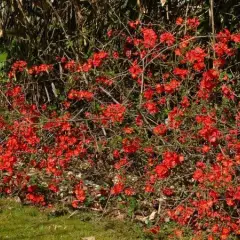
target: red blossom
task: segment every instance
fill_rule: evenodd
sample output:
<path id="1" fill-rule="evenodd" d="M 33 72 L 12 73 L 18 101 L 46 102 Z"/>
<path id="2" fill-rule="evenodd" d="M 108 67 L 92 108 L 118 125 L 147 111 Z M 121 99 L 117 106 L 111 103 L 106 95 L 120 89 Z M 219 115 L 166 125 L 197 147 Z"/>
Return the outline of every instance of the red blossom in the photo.
<path id="1" fill-rule="evenodd" d="M 113 83 L 114 82 L 106 77 L 102 76 L 103 77 L 98 77 L 96 78 L 96 82 L 107 86 L 111 86 Z"/>
<path id="2" fill-rule="evenodd" d="M 223 42 L 218 42 L 220 43 L 215 43 L 214 47 L 214 51 L 215 51 L 218 57 L 223 57 L 225 55 L 230 56 L 234 55 L 234 51 L 231 47 L 230 49 L 227 44 Z"/>
<path id="3" fill-rule="evenodd" d="M 153 131 L 155 135 L 165 135 L 167 131 L 167 128 L 165 124 L 160 124 L 154 128 Z"/>
<path id="4" fill-rule="evenodd" d="M 159 112 L 157 111 L 159 111 L 156 103 L 151 101 L 146 102 L 143 106 L 144 106 L 144 107 L 149 113 L 150 114 L 154 115 L 155 114 Z"/>
<path id="5" fill-rule="evenodd" d="M 136 79 L 141 73 L 142 75 L 143 70 L 142 69 L 137 63 L 136 60 L 135 63 L 134 61 L 132 65 L 129 69 L 129 73 L 130 72 L 133 79 Z"/>
<path id="6" fill-rule="evenodd" d="M 160 164 L 156 166 L 155 170 L 157 175 L 159 179 L 163 179 L 167 177 L 169 174 L 169 170 L 167 166 L 163 164 Z"/>
<path id="7" fill-rule="evenodd" d="M 145 48 L 153 48 L 156 44 L 157 39 L 157 35 L 154 31 L 153 29 L 146 28 L 142 28 L 141 31 L 143 34 L 144 39 L 143 43 Z"/>
<path id="8" fill-rule="evenodd" d="M 235 95 L 231 88 L 224 84 L 225 85 L 222 85 L 221 89 L 224 96 L 225 97 L 228 99 L 233 100 L 234 100 L 235 96 Z"/>
<path id="9" fill-rule="evenodd" d="M 237 34 L 232 34 L 231 37 L 232 41 L 234 41 L 236 43 L 240 43 L 240 33 L 235 33 Z"/>
<path id="10" fill-rule="evenodd" d="M 175 79 L 173 79 L 168 83 L 164 84 L 164 91 L 169 94 L 172 94 L 178 89 L 181 84 L 180 82 Z"/>
<path id="11" fill-rule="evenodd" d="M 174 44 L 175 40 L 174 36 L 172 36 L 174 35 L 168 32 L 165 33 L 161 34 L 160 37 L 160 41 L 161 43 L 165 43 L 169 46 L 172 46 Z"/>
<path id="12" fill-rule="evenodd" d="M 224 29 L 218 33 L 216 39 L 220 42 L 226 43 L 231 40 L 231 34 L 229 30 L 228 29 Z"/>
<path id="13" fill-rule="evenodd" d="M 204 64 L 204 60 L 207 55 L 203 49 L 199 47 L 194 48 L 196 49 L 190 50 L 186 53 L 186 61 L 191 62 L 189 63 L 193 63 Z M 201 70 L 204 68 L 199 69 Z"/>
<path id="14" fill-rule="evenodd" d="M 111 192 L 112 195 L 118 195 L 123 192 L 124 188 L 124 184 L 120 182 L 118 183 L 117 183 L 112 187 Z"/>
<path id="15" fill-rule="evenodd" d="M 182 25 L 183 23 L 183 18 L 182 17 L 178 17 L 176 20 L 176 25 Z"/>
<path id="16" fill-rule="evenodd" d="M 175 68 L 173 71 L 174 74 L 178 76 L 182 79 L 185 79 L 188 74 L 189 73 L 187 69 L 185 69 Z"/>
<path id="17" fill-rule="evenodd" d="M 123 139 L 122 144 L 123 142 L 123 151 L 126 153 L 131 154 L 136 152 L 140 147 L 140 140 L 137 138 L 133 139 L 129 139 L 125 138 L 127 139 Z"/>
<path id="18" fill-rule="evenodd" d="M 194 18 L 188 18 L 187 20 L 187 24 L 190 28 L 195 29 L 200 25 L 199 19 L 196 17 Z"/>
<path id="19" fill-rule="evenodd" d="M 77 185 L 75 186 L 75 190 L 74 192 L 76 197 L 79 202 L 84 202 L 86 198 L 86 194 L 84 189 L 82 188 L 84 187 L 82 181 Z"/>
<path id="20" fill-rule="evenodd" d="M 102 118 L 103 123 L 106 123 L 110 121 L 110 122 L 115 123 L 121 123 L 123 121 L 125 112 L 126 112 L 126 107 L 120 104 L 111 104 L 104 108 L 103 109 L 103 114 L 102 112 L 103 120 Z"/>
<path id="21" fill-rule="evenodd" d="M 136 195 L 135 194 L 135 192 L 133 188 L 129 187 L 130 188 L 126 188 L 124 191 L 125 195 L 130 196 Z"/>
<path id="22" fill-rule="evenodd" d="M 102 64 L 102 62 L 108 55 L 108 53 L 104 51 L 99 51 L 101 52 L 95 53 L 93 55 L 92 60 L 93 66 L 98 67 Z"/>
<path id="23" fill-rule="evenodd" d="M 71 90 L 68 95 L 68 98 L 72 100 L 74 99 L 77 100 L 84 100 L 82 99 L 89 101 L 93 100 L 93 93 L 88 91 L 83 91 Z"/>
<path id="24" fill-rule="evenodd" d="M 168 196 L 172 196 L 174 193 L 174 192 L 171 188 L 167 188 L 167 187 L 162 190 L 162 191 L 164 195 Z"/>
<path id="25" fill-rule="evenodd" d="M 186 108 L 190 106 L 190 104 L 189 99 L 185 96 L 184 96 L 181 102 L 182 107 Z"/>
<path id="26" fill-rule="evenodd" d="M 135 29 L 140 23 L 140 21 L 138 20 L 134 21 L 132 21 L 128 22 L 128 24 L 131 28 Z"/>
<path id="27" fill-rule="evenodd" d="M 127 165 L 128 163 L 128 162 L 127 158 L 122 158 L 124 159 L 120 159 L 117 163 L 114 164 L 114 168 L 118 170 L 122 167 Z"/>

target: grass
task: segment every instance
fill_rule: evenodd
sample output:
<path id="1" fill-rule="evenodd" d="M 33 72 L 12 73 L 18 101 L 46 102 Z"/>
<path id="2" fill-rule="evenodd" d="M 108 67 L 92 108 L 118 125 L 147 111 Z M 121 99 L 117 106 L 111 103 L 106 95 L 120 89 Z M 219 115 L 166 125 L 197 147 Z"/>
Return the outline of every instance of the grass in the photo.
<path id="1" fill-rule="evenodd" d="M 0 240 L 69 240 L 80 240 L 86 237 L 94 236 L 96 240 L 147 240 L 154 239 L 167 240 L 170 233 L 172 233 L 176 226 L 169 223 L 161 227 L 161 231 L 158 237 L 144 235 L 142 229 L 137 225 L 126 221 L 112 220 L 108 218 L 99 218 L 99 216 L 94 213 L 82 212 L 71 217 L 70 214 L 61 216 L 54 216 L 48 211 L 41 211 L 40 209 L 33 206 L 24 206 L 12 200 L 4 199 L 0 199 Z M 183 240 L 192 240 L 192 231 L 186 231 L 185 236 L 180 239 Z M 228 239 L 237 240 L 238 238 L 233 237 Z"/>
<path id="2" fill-rule="evenodd" d="M 45 212 L 41 211 L 35 207 L 31 206 L 23 206 L 13 201 L 4 199 L 0 199 L 0 240 L 8 239 L 13 240 L 37 239 L 40 240 L 67 240 L 78 239 L 80 240 L 85 237 L 95 236 L 96 240 L 125 240 L 145 239 L 142 234 L 141 229 L 137 226 L 127 222 L 111 220 L 105 218 L 101 219 L 92 213 L 85 213 L 85 212 L 77 214 L 70 218 L 69 215 L 67 215 L 56 217 L 51 216 Z"/>

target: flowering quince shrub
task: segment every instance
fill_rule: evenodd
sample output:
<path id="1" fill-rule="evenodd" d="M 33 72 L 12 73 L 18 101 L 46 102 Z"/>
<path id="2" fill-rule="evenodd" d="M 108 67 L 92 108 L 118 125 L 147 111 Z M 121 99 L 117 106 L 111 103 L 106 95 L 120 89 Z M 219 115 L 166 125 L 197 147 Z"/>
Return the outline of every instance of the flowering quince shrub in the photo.
<path id="1" fill-rule="evenodd" d="M 23 201 L 44 206 L 65 200 L 75 208 L 85 206 L 103 209 L 120 201 L 124 206 L 129 207 L 134 199 L 138 202 L 138 206 L 147 217 L 156 207 L 159 216 L 153 220 L 153 227 L 147 231 L 157 234 L 165 222 L 175 222 L 176 228 L 168 238 L 179 239 L 184 236 L 186 227 L 193 229 L 195 236 L 191 239 L 228 239 L 232 236 L 240 236 L 240 105 L 239 63 L 237 59 L 239 55 L 240 33 L 230 33 L 226 28 L 215 36 L 215 41 L 211 41 L 211 36 L 199 36 L 197 30 L 200 23 L 197 18 L 184 19 L 178 18 L 174 29 L 164 30 L 159 26 L 133 21 L 122 31 L 112 30 L 107 33 L 111 41 L 118 41 L 120 49 L 108 43 L 105 49 L 94 52 L 88 59 L 79 62 L 65 57 L 57 57 L 55 63 L 30 66 L 26 61 L 16 61 L 10 69 L 8 83 L 1 87 L 2 103 L 6 110 L 0 119 L 0 191 L 1 195 L 19 195 Z M 65 79 L 64 98 L 57 99 L 59 105 L 56 110 L 51 109 L 49 102 L 42 103 L 29 101 L 26 94 L 29 90 L 28 85 L 39 76 L 47 78 L 54 71 L 58 70 L 60 66 L 64 75 L 70 77 Z"/>

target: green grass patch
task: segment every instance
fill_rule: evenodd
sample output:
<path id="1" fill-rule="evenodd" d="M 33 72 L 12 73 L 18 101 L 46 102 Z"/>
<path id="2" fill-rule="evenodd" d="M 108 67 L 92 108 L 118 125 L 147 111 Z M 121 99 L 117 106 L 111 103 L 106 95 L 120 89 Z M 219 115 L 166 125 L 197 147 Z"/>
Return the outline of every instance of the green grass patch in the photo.
<path id="1" fill-rule="evenodd" d="M 65 240 L 78 239 L 80 240 L 84 237 L 94 236 L 98 240 L 125 240 L 145 239 L 141 230 L 140 227 L 128 222 L 118 221 L 105 218 L 100 219 L 99 217 L 93 213 L 87 213 L 85 212 L 77 214 L 69 218 L 70 214 L 57 217 L 51 215 L 32 206 L 23 206 L 20 204 L 10 200 L 0 199 L 0 240 L 10 239 L 15 240 L 35 239 L 42 240 Z"/>

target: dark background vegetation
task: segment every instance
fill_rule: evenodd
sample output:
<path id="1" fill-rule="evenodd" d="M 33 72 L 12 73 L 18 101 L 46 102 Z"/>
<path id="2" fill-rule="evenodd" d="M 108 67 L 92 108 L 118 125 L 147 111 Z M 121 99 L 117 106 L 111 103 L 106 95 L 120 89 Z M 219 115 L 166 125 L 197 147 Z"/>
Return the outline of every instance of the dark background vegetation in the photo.
<path id="1" fill-rule="evenodd" d="M 78 59 L 82 57 L 86 57 L 96 48 L 102 48 L 105 42 L 107 31 L 112 28 L 116 29 L 121 28 L 126 25 L 127 21 L 139 19 L 145 23 L 151 22 L 156 24 L 160 24 L 165 27 L 174 23 L 177 17 L 189 17 L 198 16 L 201 20 L 200 32 L 204 33 L 211 31 L 210 10 L 210 1 L 202 0 L 128 0 L 42 0 L 2 0 L 0 6 L 0 27 L 1 31 L 0 46 L 0 51 L 8 53 L 9 60 L 18 59 L 23 59 L 31 63 L 44 62 L 51 62 L 57 55 Z M 240 3 L 235 0 L 217 0 L 213 1 L 214 7 L 214 13 L 215 31 L 225 28 L 234 31 L 239 28 L 240 16 Z"/>
<path id="2" fill-rule="evenodd" d="M 2 0 L 0 4 L 0 70 L 4 67 L 7 72 L 12 63 L 17 60 L 26 60 L 29 66 L 36 64 L 44 63 L 49 64 L 56 63 L 56 57 L 58 56 L 76 60 L 81 62 L 88 58 L 93 52 L 99 49 L 103 49 L 109 44 L 116 49 L 121 49 L 120 42 L 114 39 L 110 41 L 107 37 L 107 33 L 110 29 L 119 30 L 125 29 L 128 21 L 139 19 L 144 24 L 153 23 L 161 26 L 163 30 L 170 29 L 174 32 L 174 27 L 177 17 L 187 18 L 190 17 L 199 17 L 201 24 L 198 31 L 203 35 L 213 33 L 211 17 L 211 2 L 214 6 L 214 34 L 220 30 L 226 28 L 233 32 L 239 29 L 240 15 L 240 3 L 235 0 L 140 0 L 38 0 Z M 52 82 L 58 85 L 54 86 L 61 91 L 65 88 L 62 81 L 54 81 L 61 78 L 59 69 L 56 67 L 54 73 L 46 79 L 42 77 L 32 80 L 39 90 L 45 92 L 45 87 L 52 93 Z M 34 99 L 35 91 L 30 91 L 29 96 Z M 21 79 L 17 79 L 19 83 L 22 83 Z M 42 95 L 38 91 L 37 95 Z"/>

